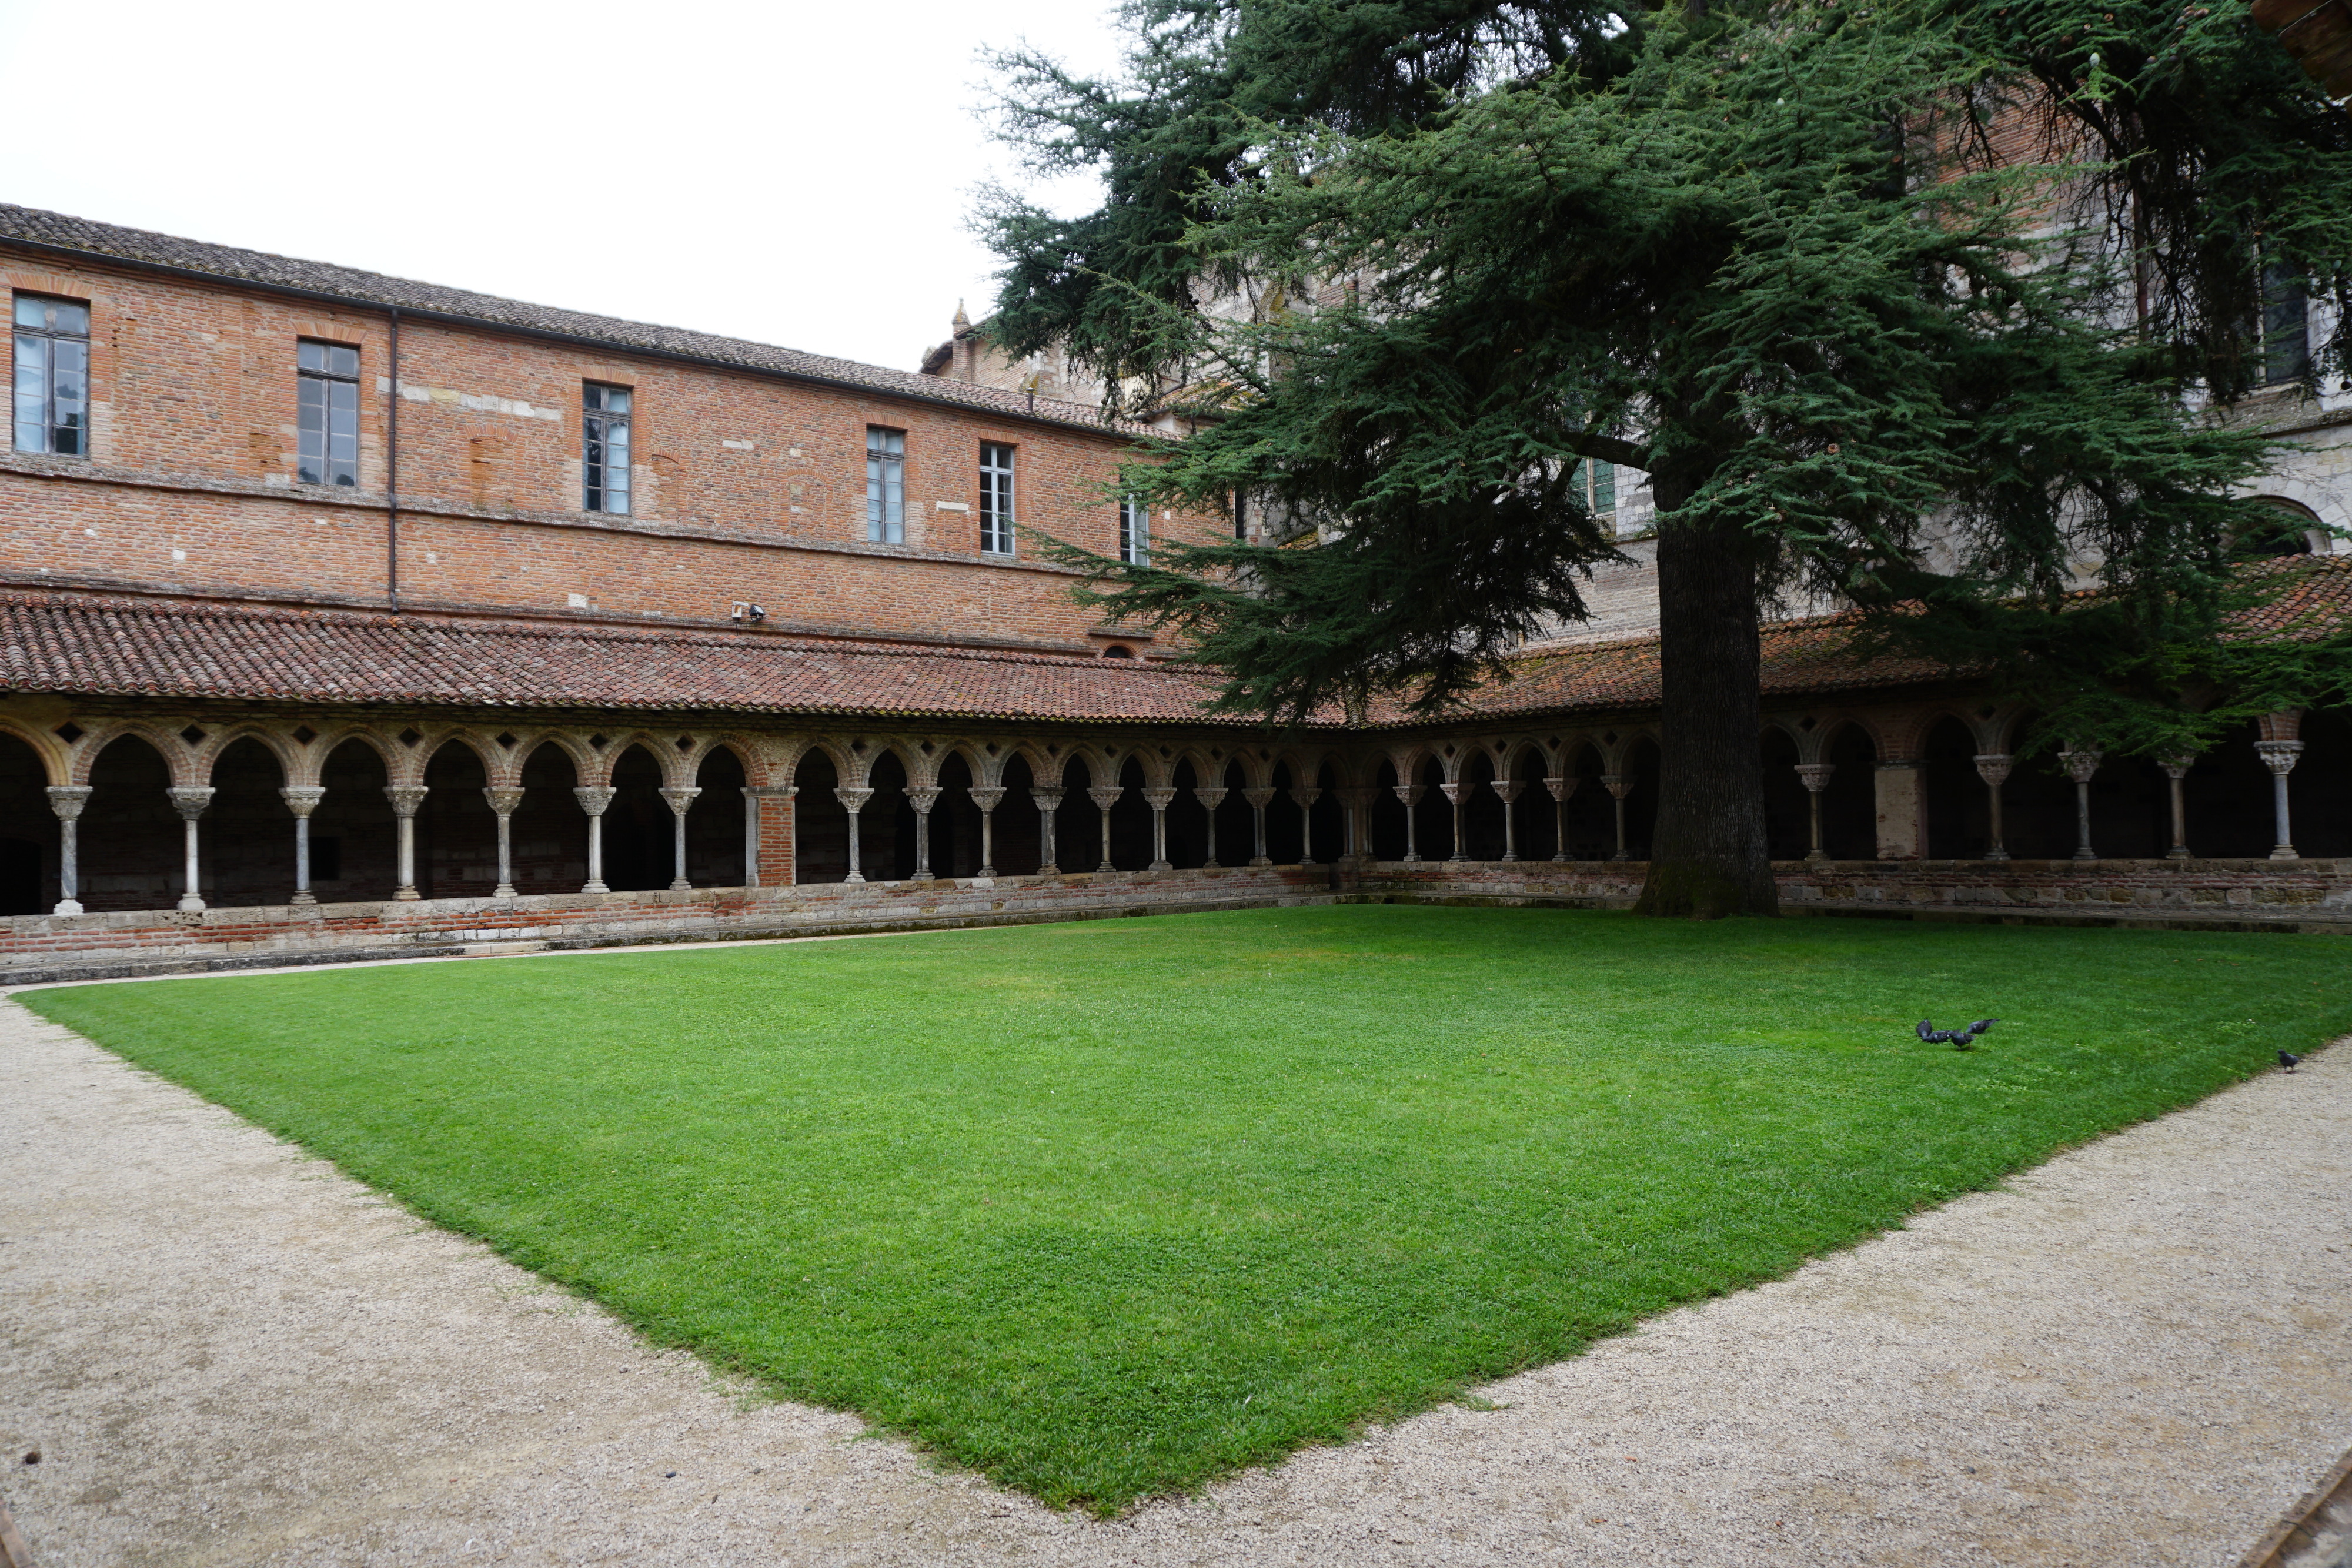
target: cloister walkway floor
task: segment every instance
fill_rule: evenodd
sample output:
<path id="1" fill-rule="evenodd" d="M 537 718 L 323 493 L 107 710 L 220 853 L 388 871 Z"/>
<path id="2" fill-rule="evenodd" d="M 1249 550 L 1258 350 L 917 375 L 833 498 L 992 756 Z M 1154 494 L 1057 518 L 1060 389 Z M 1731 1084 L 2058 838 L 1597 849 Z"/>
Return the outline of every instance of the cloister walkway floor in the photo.
<path id="1" fill-rule="evenodd" d="M 747 1398 L 684 1354 L 655 1354 L 604 1314 L 400 1208 L 299 1151 L 4 1000 L 0 1009 L 0 1487 L 42 1568 L 133 1568 L 148 1564 L 1450 1563 L 1703 1564 L 2230 1564 L 2352 1441 L 2352 1049 L 2338 1049 L 2090 1145 L 1773 1284 L 1666 1315 L 1583 1356 L 1485 1388 L 1484 1408 L 1448 1407 L 1108 1523 L 1052 1512 L 863 1432 L 855 1417 Z"/>

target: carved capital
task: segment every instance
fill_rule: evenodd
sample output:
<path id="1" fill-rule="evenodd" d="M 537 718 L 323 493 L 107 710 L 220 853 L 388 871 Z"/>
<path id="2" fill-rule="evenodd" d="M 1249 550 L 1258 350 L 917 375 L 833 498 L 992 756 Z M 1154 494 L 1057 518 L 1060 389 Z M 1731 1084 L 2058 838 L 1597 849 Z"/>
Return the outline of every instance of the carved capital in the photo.
<path id="1" fill-rule="evenodd" d="M 428 788 L 421 785 L 386 786 L 383 792 L 390 802 L 396 818 L 414 818 L 429 792 Z"/>
<path id="2" fill-rule="evenodd" d="M 1193 791 L 1194 797 L 1203 808 L 1213 812 L 1219 807 L 1229 792 L 1226 787 L 1197 787 Z"/>
<path id="3" fill-rule="evenodd" d="M 2263 764 L 2274 776 L 2284 777 L 2292 771 L 2304 750 L 2305 743 L 2299 740 L 2263 740 L 2255 742 L 2255 747 Z"/>
<path id="4" fill-rule="evenodd" d="M 1242 791 L 1244 799 L 1255 810 L 1263 810 L 1270 804 L 1276 791 L 1271 787 L 1246 789 Z"/>
<path id="5" fill-rule="evenodd" d="M 1614 774 L 1601 775 L 1601 782 L 1613 798 L 1623 800 L 1637 781 L 1633 776 Z"/>
<path id="6" fill-rule="evenodd" d="M 1177 791 L 1174 788 L 1156 787 L 1143 789 L 1142 794 L 1148 804 L 1156 811 L 1164 811 L 1175 798 Z"/>
<path id="7" fill-rule="evenodd" d="M 1126 787 L 1118 785 L 1089 787 L 1087 793 L 1101 811 L 1108 812 L 1126 793 Z"/>
<path id="8" fill-rule="evenodd" d="M 46 790 L 53 812 L 62 821 L 73 821 L 79 818 L 93 791 L 91 786 L 49 786 Z"/>
<path id="9" fill-rule="evenodd" d="M 835 792 L 839 802 L 853 815 L 860 813 L 876 792 L 872 787 L 856 788 L 836 785 Z"/>
<path id="10" fill-rule="evenodd" d="M 683 817 L 688 813 L 693 802 L 702 791 L 699 788 L 665 788 L 659 789 L 659 793 L 676 815 Z"/>
<path id="11" fill-rule="evenodd" d="M 904 791 L 905 797 L 911 807 L 919 815 L 928 815 L 942 794 L 939 786 L 909 786 Z"/>
<path id="12" fill-rule="evenodd" d="M 1457 781 L 1443 782 L 1439 787 L 1440 790 L 1450 803 L 1457 805 L 1461 803 L 1463 792 L 1471 787 Z"/>
<path id="13" fill-rule="evenodd" d="M 1006 791 L 1003 787 L 971 788 L 966 792 L 972 804 L 982 812 L 992 812 L 1002 801 Z"/>
<path id="14" fill-rule="evenodd" d="M 1048 813 L 1058 810 L 1064 800 L 1064 791 L 1060 789 L 1041 789 L 1033 787 L 1030 792 L 1033 800 L 1041 811 Z"/>
<path id="15" fill-rule="evenodd" d="M 1836 770 L 1836 764 L 1797 764 L 1795 768 L 1804 788 L 1810 792 L 1818 793 L 1826 789 Z"/>
<path id="16" fill-rule="evenodd" d="M 1988 786 L 1998 787 L 2004 783 L 2009 777 L 2014 765 L 2014 758 L 2011 754 L 1977 754 L 1972 760 L 1980 778 Z"/>
<path id="17" fill-rule="evenodd" d="M 165 791 L 173 808 L 184 820 L 193 822 L 202 815 L 216 793 L 214 786 L 172 787 Z"/>
<path id="18" fill-rule="evenodd" d="M 1425 792 L 1427 787 L 1417 784 L 1399 784 L 1391 787 L 1396 798 L 1408 808 L 1416 806 Z"/>
<path id="19" fill-rule="evenodd" d="M 583 787 L 574 787 L 572 792 L 582 810 L 590 817 L 601 817 L 608 808 L 617 792 L 614 787 L 608 786 Z"/>
<path id="20" fill-rule="evenodd" d="M 1580 778 L 1573 776 L 1554 776 L 1544 778 L 1543 783 L 1556 802 L 1562 802 L 1573 796 L 1581 781 Z"/>
<path id="21" fill-rule="evenodd" d="M 1489 788 L 1507 804 L 1514 803 L 1523 790 L 1525 780 L 1496 779 L 1489 781 Z"/>
<path id="22" fill-rule="evenodd" d="M 309 818 L 322 801 L 326 789 L 320 786 L 283 786 L 279 790 L 279 794 L 292 815 L 298 818 Z"/>
<path id="23" fill-rule="evenodd" d="M 2097 749 L 2078 749 L 2068 747 L 2059 753 L 2060 760 L 2068 778 L 2078 785 L 2088 783 L 2102 763 L 2105 755 Z"/>
<path id="24" fill-rule="evenodd" d="M 2195 758 L 2191 756 L 2164 759 L 2158 765 L 2168 778 L 2177 780 L 2183 779 L 2194 765 Z"/>
<path id="25" fill-rule="evenodd" d="M 1295 786 L 1289 789 L 1290 798 L 1304 810 L 1310 809 L 1324 792 L 1320 786 Z"/>
<path id="26" fill-rule="evenodd" d="M 486 800 L 496 814 L 502 816 L 509 815 L 520 806 L 525 795 L 524 789 L 519 787 L 484 787 L 483 793 Z"/>

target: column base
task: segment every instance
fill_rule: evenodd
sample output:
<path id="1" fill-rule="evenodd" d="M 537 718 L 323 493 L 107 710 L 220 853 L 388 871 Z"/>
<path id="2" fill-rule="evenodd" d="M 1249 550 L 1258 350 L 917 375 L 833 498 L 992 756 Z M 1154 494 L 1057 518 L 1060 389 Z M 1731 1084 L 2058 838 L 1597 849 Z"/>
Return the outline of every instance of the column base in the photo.
<path id="1" fill-rule="evenodd" d="M 421 895 L 414 886 L 398 888 L 393 896 L 394 901 L 404 902 L 421 901 Z"/>
<path id="2" fill-rule="evenodd" d="M 853 872 L 845 876 L 845 884 L 864 884 L 867 879 L 860 873 Z"/>
<path id="3" fill-rule="evenodd" d="M 1447 863 L 1466 863 L 1468 860 L 1466 854 L 1457 852 L 1447 856 Z"/>
<path id="4" fill-rule="evenodd" d="M 289 904 L 299 906 L 317 905 L 318 900 L 314 893 L 306 888 L 297 890 L 289 898 Z"/>
<path id="5" fill-rule="evenodd" d="M 1204 870 L 1220 870 L 1224 869 L 1216 859 L 1212 858 L 1204 860 L 1200 869 Z"/>
<path id="6" fill-rule="evenodd" d="M 1502 862 L 1515 862 L 1519 859 L 1514 852 L 1507 852 L 1502 858 Z"/>
<path id="7" fill-rule="evenodd" d="M 2074 862 L 2095 862 L 2099 857 L 2095 851 L 2087 849 L 2078 849 L 2071 858 Z"/>
<path id="8" fill-rule="evenodd" d="M 2006 862 L 2011 858 L 2006 850 L 1996 848 L 1989 851 L 1982 858 L 1986 862 Z"/>
<path id="9" fill-rule="evenodd" d="M 1117 869 L 1110 861 L 1107 860 L 1096 868 L 1096 874 L 1114 873 Z"/>
<path id="10" fill-rule="evenodd" d="M 2295 861 L 2301 858 L 2297 851 L 2290 844 L 2281 844 L 2273 849 L 2269 857 L 2272 861 Z"/>
<path id="11" fill-rule="evenodd" d="M 2165 858 L 2171 860 L 2184 860 L 2194 858 L 2191 852 L 2183 846 L 2168 851 Z"/>
<path id="12" fill-rule="evenodd" d="M 520 896 L 512 884 L 501 883 L 493 891 L 493 898 L 510 899 Z"/>
<path id="13" fill-rule="evenodd" d="M 1568 862 L 1570 857 L 1564 852 L 1559 852 L 1549 858 L 1555 862 Z"/>
<path id="14" fill-rule="evenodd" d="M 919 869 L 913 874 L 909 880 L 920 883 L 925 883 L 939 880 L 935 873 L 927 869 Z"/>
<path id="15" fill-rule="evenodd" d="M 176 906 L 179 911 L 184 913 L 203 913 L 207 907 L 205 902 L 197 894 L 184 894 L 179 899 Z"/>
<path id="16" fill-rule="evenodd" d="M 580 891 L 583 894 L 604 894 L 611 891 L 606 883 L 600 880 L 592 880 L 583 883 Z"/>
<path id="17" fill-rule="evenodd" d="M 682 876 L 675 879 L 669 885 L 669 891 L 691 891 L 693 884 Z"/>
<path id="18" fill-rule="evenodd" d="M 992 867 L 982 867 L 980 871 L 970 882 L 970 885 L 976 887 L 992 887 L 995 883 L 995 873 Z"/>
<path id="19" fill-rule="evenodd" d="M 71 899 L 62 899 L 56 904 L 51 913 L 56 915 L 78 915 L 85 913 L 84 907 L 79 901 Z"/>
<path id="20" fill-rule="evenodd" d="M 1805 863 L 1815 865 L 1825 865 L 1830 863 L 1830 857 L 1823 851 L 1811 851 L 1803 857 Z"/>
<path id="21" fill-rule="evenodd" d="M 1268 857 L 1257 856 L 1252 858 L 1248 864 L 1253 868 L 1269 866 L 1273 863 Z"/>
<path id="22" fill-rule="evenodd" d="M 1403 858 L 1402 863 L 1421 863 L 1423 858 L 1416 852 L 1408 852 Z"/>
<path id="23" fill-rule="evenodd" d="M 1149 869 L 1157 872 L 1170 871 L 1173 869 L 1171 862 L 1164 860 L 1155 860 L 1150 865 Z"/>

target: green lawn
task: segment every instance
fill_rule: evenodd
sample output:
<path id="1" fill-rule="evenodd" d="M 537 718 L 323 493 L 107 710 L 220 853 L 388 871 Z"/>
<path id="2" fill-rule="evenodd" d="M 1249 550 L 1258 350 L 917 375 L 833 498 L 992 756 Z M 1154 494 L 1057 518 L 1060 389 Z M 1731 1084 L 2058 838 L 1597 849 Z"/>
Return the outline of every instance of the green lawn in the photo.
<path id="1" fill-rule="evenodd" d="M 603 955 L 89 987 L 26 993 L 26 1004 L 325 1156 L 426 1215 L 598 1300 L 660 1342 L 688 1346 L 788 1396 L 855 1411 L 1041 1499 L 1107 1511 L 1454 1396 L 1478 1381 L 1561 1357 L 1666 1306 L 1768 1279 L 2084 1138 L 2182 1104 L 2352 1027 L 2342 939 L 1790 919 L 1670 925 L 1600 913 L 1356 906 L 1172 916 L 766 947 Z M 1912 1038 L 1920 1016 L 2003 1019 L 1971 1055 Z"/>

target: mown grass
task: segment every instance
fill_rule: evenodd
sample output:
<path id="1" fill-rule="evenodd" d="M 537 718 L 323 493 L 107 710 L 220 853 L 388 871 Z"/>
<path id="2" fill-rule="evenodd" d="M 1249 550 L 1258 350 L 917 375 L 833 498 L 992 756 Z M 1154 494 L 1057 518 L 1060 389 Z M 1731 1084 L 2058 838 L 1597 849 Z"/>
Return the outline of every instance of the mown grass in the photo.
<path id="1" fill-rule="evenodd" d="M 1108 1511 L 1454 1396 L 1475 1382 L 1565 1356 L 1664 1307 L 1761 1281 L 2093 1135 L 2182 1104 L 2352 1027 L 2341 939 L 1790 920 L 1669 925 L 1608 914 L 1368 906 L 1203 915 L 767 947 L 575 956 L 77 988 L 25 994 L 32 1009 L 308 1147 L 435 1219 L 595 1298 L 660 1342 L 688 1346 L 788 1396 L 851 1410 L 1049 1501 Z M 1909 1030 L 1919 1017 L 2003 1019 L 1974 1054 L 1920 1045 Z"/>

